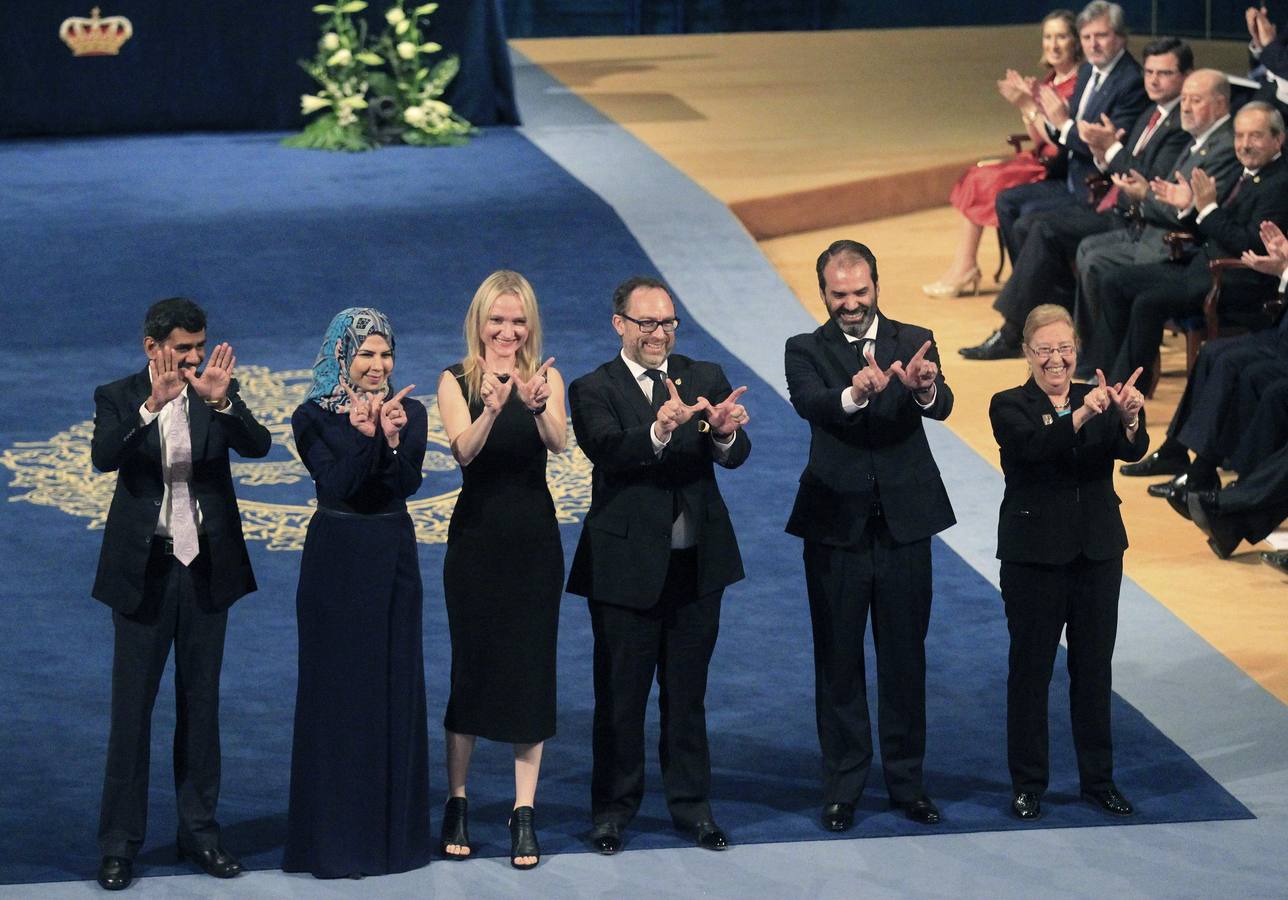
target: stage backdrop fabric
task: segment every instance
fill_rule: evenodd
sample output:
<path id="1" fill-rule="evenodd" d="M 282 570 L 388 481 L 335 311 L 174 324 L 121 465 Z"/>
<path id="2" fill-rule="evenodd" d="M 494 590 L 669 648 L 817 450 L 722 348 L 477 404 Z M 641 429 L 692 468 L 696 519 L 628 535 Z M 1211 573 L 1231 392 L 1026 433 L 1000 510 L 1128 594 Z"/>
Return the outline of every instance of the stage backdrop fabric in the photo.
<path id="1" fill-rule="evenodd" d="M 297 63 L 314 55 L 323 17 L 313 12 L 311 0 L 226 0 L 204 4 L 175 3 L 170 0 L 42 0 L 38 3 L 7 5 L 0 44 L 0 136 L 56 135 L 170 131 L 292 129 L 303 127 L 299 96 L 317 87 Z M 428 37 L 460 57 L 461 70 L 443 98 L 475 125 L 519 124 L 508 55 L 498 0 L 443 0 L 431 19 Z M 117 56 L 75 57 L 59 37 L 59 27 L 67 17 L 88 17 L 96 2 L 103 17 L 126 16 L 134 31 Z M 377 0 L 367 12 L 372 32 L 380 30 L 387 1 Z"/>

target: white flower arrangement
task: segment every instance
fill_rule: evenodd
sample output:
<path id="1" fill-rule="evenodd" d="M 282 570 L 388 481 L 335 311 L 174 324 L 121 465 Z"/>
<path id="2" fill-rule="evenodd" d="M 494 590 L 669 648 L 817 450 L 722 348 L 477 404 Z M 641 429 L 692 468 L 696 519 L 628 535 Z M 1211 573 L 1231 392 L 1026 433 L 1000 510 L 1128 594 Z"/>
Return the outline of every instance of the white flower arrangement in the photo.
<path id="1" fill-rule="evenodd" d="M 428 146 L 462 143 L 473 131 L 473 126 L 439 98 L 459 70 L 459 59 L 450 55 L 432 64 L 425 57 L 442 52 L 442 45 L 424 38 L 429 16 L 437 10 L 439 3 L 425 3 L 408 10 L 402 0 L 396 0 L 384 14 L 385 27 L 377 38 L 369 41 L 366 20 L 353 17 L 368 7 L 366 0 L 350 0 L 340 3 L 315 5 L 313 11 L 329 17 L 323 26 L 316 57 L 301 64 L 320 86 L 316 93 L 301 95 L 301 111 L 304 115 L 321 114 L 300 133 L 283 140 L 287 146 L 349 151 L 366 150 L 391 142 Z"/>

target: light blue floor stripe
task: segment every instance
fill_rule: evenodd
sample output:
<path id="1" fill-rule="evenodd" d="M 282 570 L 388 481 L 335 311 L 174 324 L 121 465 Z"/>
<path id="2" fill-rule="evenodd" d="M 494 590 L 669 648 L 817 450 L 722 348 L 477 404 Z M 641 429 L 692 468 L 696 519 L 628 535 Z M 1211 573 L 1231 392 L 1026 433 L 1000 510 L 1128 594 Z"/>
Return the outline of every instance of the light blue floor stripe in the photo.
<path id="1" fill-rule="evenodd" d="M 228 883 L 201 876 L 142 879 L 127 896 L 143 898 L 275 898 L 573 897 L 943 897 L 948 898 L 1285 896 L 1288 855 L 1288 711 L 1136 585 L 1124 589 L 1115 667 L 1116 688 L 1260 817 L 1256 820 L 1131 827 L 1114 827 L 741 846 L 719 855 L 694 849 L 629 852 L 611 859 L 582 854 L 551 857 L 533 872 L 516 873 L 498 858 L 458 864 L 439 862 L 417 872 L 362 881 L 323 882 L 279 872 L 254 872 Z M 781 353 L 785 338 L 816 326 L 728 209 L 619 127 L 610 122 L 517 53 L 514 70 L 527 137 L 612 205 L 702 326 L 785 397 Z M 993 540 L 1001 487 L 999 474 L 945 427 L 935 427 L 930 437 L 961 523 L 944 536 L 951 548 L 996 584 Z M 0 897 L 45 900 L 102 895 L 91 881 L 0 887 Z"/>

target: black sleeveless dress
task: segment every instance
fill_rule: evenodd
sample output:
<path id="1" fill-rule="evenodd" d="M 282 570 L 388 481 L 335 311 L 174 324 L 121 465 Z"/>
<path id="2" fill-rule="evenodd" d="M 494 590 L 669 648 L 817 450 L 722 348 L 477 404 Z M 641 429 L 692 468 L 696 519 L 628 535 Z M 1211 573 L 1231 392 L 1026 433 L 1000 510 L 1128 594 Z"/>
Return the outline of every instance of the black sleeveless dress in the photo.
<path id="1" fill-rule="evenodd" d="M 530 413 L 513 390 L 479 454 L 462 470 L 463 484 L 450 522 L 443 574 L 452 651 L 451 690 L 443 724 L 448 730 L 507 743 L 537 743 L 554 735 L 556 714 L 556 642 L 563 577 L 563 555 L 554 506 L 546 482 L 546 450 Z M 461 366 L 449 368 L 468 398 Z M 469 405 L 472 421 L 482 413 L 481 401 Z"/>

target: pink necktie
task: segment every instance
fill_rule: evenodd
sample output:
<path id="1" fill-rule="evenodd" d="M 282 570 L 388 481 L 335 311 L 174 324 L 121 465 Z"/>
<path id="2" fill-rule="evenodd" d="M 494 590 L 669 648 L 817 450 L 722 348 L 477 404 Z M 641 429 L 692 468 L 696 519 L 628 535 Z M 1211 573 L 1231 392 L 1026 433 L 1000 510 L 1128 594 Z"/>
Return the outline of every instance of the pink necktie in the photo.
<path id="1" fill-rule="evenodd" d="M 195 500 L 192 495 L 189 482 L 193 474 L 191 442 L 186 397 L 182 396 L 172 401 L 173 407 L 166 433 L 166 451 L 171 503 L 171 514 L 170 525 L 172 535 L 174 556 L 187 567 L 198 554 L 197 513 Z"/>

